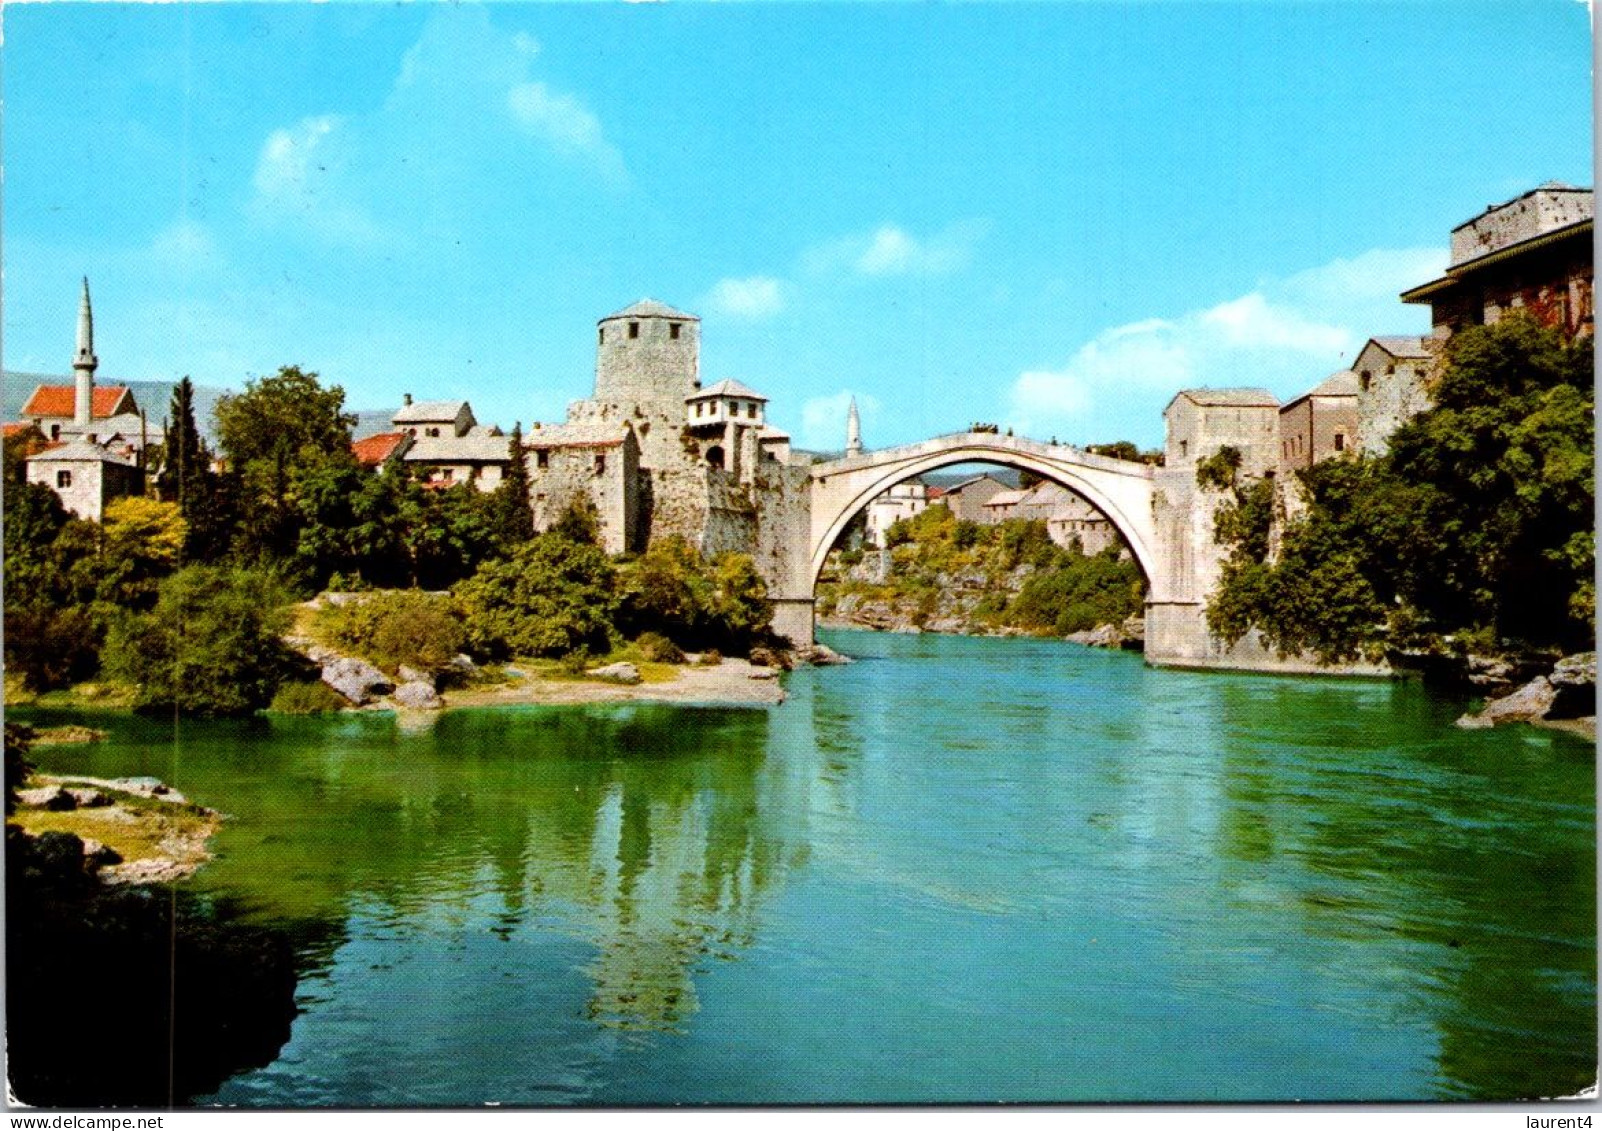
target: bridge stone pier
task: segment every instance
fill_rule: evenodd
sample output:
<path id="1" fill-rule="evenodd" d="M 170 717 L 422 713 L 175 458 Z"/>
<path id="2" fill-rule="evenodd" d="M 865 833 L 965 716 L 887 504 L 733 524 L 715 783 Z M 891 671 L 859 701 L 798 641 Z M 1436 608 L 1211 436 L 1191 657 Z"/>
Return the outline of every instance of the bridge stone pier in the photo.
<path id="1" fill-rule="evenodd" d="M 987 432 L 961 432 L 903 446 L 863 452 L 811 465 L 806 536 L 793 538 L 794 556 L 785 584 L 773 587 L 776 631 L 799 643 L 813 640 L 813 592 L 828 553 L 853 517 L 878 495 L 908 478 L 955 464 L 984 461 L 1033 472 L 1077 492 L 1106 515 L 1126 541 L 1148 584 L 1148 617 L 1155 616 L 1158 631 L 1177 645 L 1196 637 L 1201 609 L 1186 573 L 1195 556 L 1172 548 L 1173 535 L 1189 542 L 1193 523 L 1169 524 L 1166 532 L 1159 527 L 1163 511 L 1157 482 L 1166 477 L 1184 488 L 1186 472 L 1164 476 L 1162 468 L 1089 453 L 1076 447 Z M 1192 502 L 1186 489 L 1185 510 Z M 1210 519 L 1205 533 L 1211 541 Z"/>

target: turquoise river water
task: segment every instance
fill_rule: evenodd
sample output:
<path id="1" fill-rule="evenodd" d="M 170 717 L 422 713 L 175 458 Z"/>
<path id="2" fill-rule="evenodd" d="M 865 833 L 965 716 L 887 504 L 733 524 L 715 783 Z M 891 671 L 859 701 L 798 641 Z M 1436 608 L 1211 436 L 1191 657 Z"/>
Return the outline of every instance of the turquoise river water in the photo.
<path id="1" fill-rule="evenodd" d="M 1147 669 L 1138 657 L 1055 642 L 837 633 L 827 638 L 859 663 L 789 674 L 789 701 L 771 710 L 630 706 L 461 710 L 407 733 L 387 714 L 206 724 L 97 716 L 112 737 L 91 748 L 40 748 L 44 770 L 157 775 L 228 816 L 212 862 L 187 884 L 301 938 L 293 1034 L 272 1064 L 233 1076 L 197 1104 L 301 1106 L 878 1102 L 1486 1099 L 1573 1094 L 1596 1079 L 1595 801 L 1593 748 L 1580 738 L 1523 728 L 1467 732 L 1450 726 L 1462 706 L 1412 684 L 1199 674 Z M 14 716 L 48 724 L 65 716 L 19 710 Z"/>

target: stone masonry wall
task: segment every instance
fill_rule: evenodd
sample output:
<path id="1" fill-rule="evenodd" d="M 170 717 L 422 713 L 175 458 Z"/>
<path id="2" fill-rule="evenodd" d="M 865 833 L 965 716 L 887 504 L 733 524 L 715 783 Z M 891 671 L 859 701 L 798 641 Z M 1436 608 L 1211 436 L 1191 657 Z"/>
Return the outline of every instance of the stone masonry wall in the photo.
<path id="1" fill-rule="evenodd" d="M 680 424 L 684 415 L 684 399 L 699 389 L 699 321 L 653 317 L 619 317 L 602 321 L 598 327 L 595 400 L 630 404 L 666 401 L 675 405 Z M 629 337 L 630 324 L 638 326 L 638 337 Z M 678 338 L 673 337 L 673 327 L 678 326 Z"/>
<path id="2" fill-rule="evenodd" d="M 629 442 L 608 446 L 554 448 L 546 450 L 545 467 L 541 468 L 536 450 L 525 454 L 536 531 L 548 530 L 579 497 L 588 497 L 598 511 L 603 548 L 612 555 L 636 548 L 638 511 L 637 486 L 638 475 L 637 449 Z"/>

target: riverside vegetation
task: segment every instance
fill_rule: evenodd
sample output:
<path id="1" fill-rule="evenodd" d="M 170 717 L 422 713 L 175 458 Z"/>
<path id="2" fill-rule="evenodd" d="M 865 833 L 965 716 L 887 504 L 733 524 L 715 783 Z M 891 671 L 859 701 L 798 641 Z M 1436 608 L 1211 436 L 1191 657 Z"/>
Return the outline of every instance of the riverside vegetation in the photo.
<path id="1" fill-rule="evenodd" d="M 1311 652 L 1327 662 L 1390 657 L 1525 654 L 1556 655 L 1595 648 L 1593 344 L 1589 338 L 1572 341 L 1524 317 L 1454 334 L 1431 392 L 1435 406 L 1397 430 L 1385 455 L 1325 461 L 1297 474 L 1301 506 L 1292 518 L 1271 481 L 1239 481 L 1239 453 L 1226 449 L 1198 466 L 1198 482 L 1227 499 L 1217 514 L 1216 538 L 1231 549 L 1220 586 L 1208 609 L 1209 628 L 1230 643 L 1254 629 L 1279 653 Z"/>
<path id="2" fill-rule="evenodd" d="M 634 641 L 654 658 L 711 648 L 738 655 L 771 644 L 765 586 L 748 556 L 728 553 L 708 561 L 685 543 L 671 541 L 612 561 L 599 549 L 595 513 L 576 507 L 545 533 L 535 536 L 525 469 L 515 460 L 499 488 L 483 493 L 467 484 L 427 491 L 398 460 L 378 470 L 362 468 L 350 450 L 353 417 L 343 411 L 343 391 L 296 367 L 287 367 L 219 403 L 220 464 L 199 437 L 187 378 L 173 391 L 168 432 L 151 455 L 157 497 L 117 499 L 99 525 L 70 517 L 49 488 L 26 482 L 23 452 L 8 446 L 4 454 L 5 652 L 9 703 L 75 692 L 70 702 L 214 716 L 246 714 L 275 704 L 292 711 L 327 709 L 336 701 L 316 687 L 316 668 L 283 640 L 295 626 L 294 603 L 325 590 L 403 590 L 323 624 L 347 647 L 384 663 L 439 674 L 460 651 L 476 659 L 551 658 L 577 669 Z"/>
<path id="3" fill-rule="evenodd" d="M 875 578 L 869 551 L 836 549 L 832 554 L 818 593 L 818 613 L 825 621 L 886 629 L 976 633 L 1014 633 L 1067 636 L 1109 625 L 1118 626 L 1142 612 L 1145 586 L 1137 566 L 1113 550 L 1090 556 L 1052 543 L 1043 521 L 1012 519 L 990 526 L 956 518 L 945 505 L 936 503 L 911 518 L 899 520 L 886 531 L 890 568 Z"/>

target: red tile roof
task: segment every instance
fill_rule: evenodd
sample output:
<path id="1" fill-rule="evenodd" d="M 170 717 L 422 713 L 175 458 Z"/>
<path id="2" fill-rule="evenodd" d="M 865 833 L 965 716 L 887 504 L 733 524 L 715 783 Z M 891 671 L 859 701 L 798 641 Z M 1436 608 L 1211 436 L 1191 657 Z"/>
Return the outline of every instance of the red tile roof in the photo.
<path id="1" fill-rule="evenodd" d="M 370 467 L 383 465 L 409 438 L 406 432 L 391 432 L 377 434 L 352 442 L 352 451 L 360 464 Z"/>
<path id="2" fill-rule="evenodd" d="M 55 417 L 72 418 L 75 413 L 76 390 L 74 385 L 38 385 L 19 415 L 26 417 Z M 95 386 L 91 400 L 91 418 L 111 417 L 120 413 L 137 411 L 133 404 L 130 390 L 124 386 Z M 122 404 L 126 397 L 130 402 L 126 405 Z"/>

